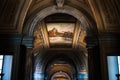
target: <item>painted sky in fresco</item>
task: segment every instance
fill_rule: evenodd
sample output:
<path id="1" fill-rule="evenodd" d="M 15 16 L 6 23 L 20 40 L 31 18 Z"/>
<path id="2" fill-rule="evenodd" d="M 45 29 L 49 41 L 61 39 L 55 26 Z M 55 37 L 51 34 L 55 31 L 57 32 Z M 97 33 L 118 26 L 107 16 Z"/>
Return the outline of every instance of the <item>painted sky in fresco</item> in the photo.
<path id="1" fill-rule="evenodd" d="M 49 31 L 53 29 L 54 28 L 55 28 L 59 31 L 57 32 L 62 32 L 63 33 L 67 31 L 73 32 L 74 30 L 74 28 L 75 24 L 73 23 L 48 23 L 47 26 L 47 30 Z"/>

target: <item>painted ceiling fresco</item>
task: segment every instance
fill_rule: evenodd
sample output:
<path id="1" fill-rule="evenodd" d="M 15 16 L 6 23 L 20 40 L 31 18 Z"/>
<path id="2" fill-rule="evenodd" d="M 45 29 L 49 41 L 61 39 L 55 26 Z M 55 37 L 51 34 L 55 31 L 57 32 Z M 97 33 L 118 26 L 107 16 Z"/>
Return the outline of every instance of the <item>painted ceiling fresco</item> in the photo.
<path id="1" fill-rule="evenodd" d="M 75 25 L 75 23 L 47 23 L 47 26 L 48 36 L 50 44 L 58 44 L 56 43 L 61 44 L 72 44 L 73 36 Z"/>

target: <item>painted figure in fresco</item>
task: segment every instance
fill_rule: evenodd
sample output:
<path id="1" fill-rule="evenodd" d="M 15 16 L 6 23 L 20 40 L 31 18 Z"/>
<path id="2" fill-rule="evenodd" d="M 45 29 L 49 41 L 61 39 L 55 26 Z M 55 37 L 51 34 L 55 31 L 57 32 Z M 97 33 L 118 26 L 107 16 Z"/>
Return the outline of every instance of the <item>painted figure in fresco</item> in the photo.
<path id="1" fill-rule="evenodd" d="M 54 28 L 48 32 L 49 36 L 52 37 L 56 37 L 57 35 L 58 30 L 55 28 Z"/>
<path id="2" fill-rule="evenodd" d="M 64 32 L 63 36 L 65 40 L 71 40 L 73 36 L 73 33 L 68 31 L 69 32 Z"/>

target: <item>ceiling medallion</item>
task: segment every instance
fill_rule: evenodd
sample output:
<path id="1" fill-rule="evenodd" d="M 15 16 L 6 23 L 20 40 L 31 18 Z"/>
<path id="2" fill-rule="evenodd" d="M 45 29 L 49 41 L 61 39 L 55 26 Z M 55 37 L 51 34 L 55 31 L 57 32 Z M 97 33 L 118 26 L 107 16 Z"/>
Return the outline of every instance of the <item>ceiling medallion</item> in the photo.
<path id="1" fill-rule="evenodd" d="M 58 9 L 62 9 L 64 4 L 64 0 L 56 0 L 57 5 Z"/>

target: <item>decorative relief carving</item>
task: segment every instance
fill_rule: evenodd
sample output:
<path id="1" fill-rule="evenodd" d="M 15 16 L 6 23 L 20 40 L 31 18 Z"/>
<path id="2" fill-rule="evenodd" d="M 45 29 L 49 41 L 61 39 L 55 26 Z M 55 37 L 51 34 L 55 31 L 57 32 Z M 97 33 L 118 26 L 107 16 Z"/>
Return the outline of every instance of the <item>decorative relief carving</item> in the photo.
<path id="1" fill-rule="evenodd" d="M 64 4 L 64 0 L 56 0 L 57 6 L 58 8 L 62 8 Z"/>

